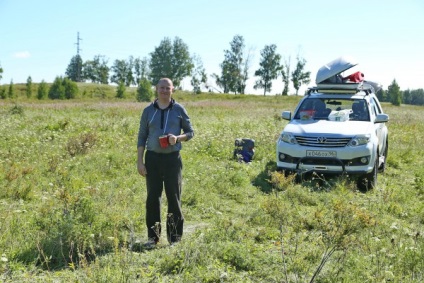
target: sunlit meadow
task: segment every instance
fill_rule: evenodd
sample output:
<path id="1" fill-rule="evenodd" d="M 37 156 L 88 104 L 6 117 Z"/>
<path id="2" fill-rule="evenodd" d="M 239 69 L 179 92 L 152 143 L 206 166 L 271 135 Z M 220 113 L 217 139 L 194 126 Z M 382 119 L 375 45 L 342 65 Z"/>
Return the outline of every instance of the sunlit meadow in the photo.
<path id="1" fill-rule="evenodd" d="M 389 156 L 387 171 L 378 177 L 378 188 L 368 192 L 359 192 L 349 179 L 310 180 L 302 184 L 275 171 L 275 142 L 286 122 L 280 118 L 282 110 L 294 110 L 299 97 L 205 94 L 197 95 L 179 92 L 174 97 L 187 108 L 195 130 L 195 138 L 183 145 L 183 209 L 186 221 L 184 238 L 180 244 L 171 247 L 163 236 L 157 249 L 146 251 L 139 247 L 146 238 L 144 202 L 146 194 L 145 181 L 136 172 L 136 141 L 141 111 L 148 104 L 135 102 L 134 98 L 120 99 L 101 97 L 81 98 L 70 101 L 38 101 L 30 99 L 0 100 L 0 277 L 3 282 L 421 282 L 424 278 L 424 170 L 423 161 L 424 121 L 422 107 L 382 105 L 389 116 Z M 234 142 L 235 138 L 250 138 L 256 140 L 256 150 L 253 162 L 245 164 L 233 159 Z M 166 198 L 163 202 L 163 221 L 166 217 Z"/>

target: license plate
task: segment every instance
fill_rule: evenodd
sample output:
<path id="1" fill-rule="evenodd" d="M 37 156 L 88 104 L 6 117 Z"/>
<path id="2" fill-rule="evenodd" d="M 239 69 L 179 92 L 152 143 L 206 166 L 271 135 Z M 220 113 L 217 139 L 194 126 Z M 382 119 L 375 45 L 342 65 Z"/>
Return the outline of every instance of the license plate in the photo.
<path id="1" fill-rule="evenodd" d="M 337 152 L 335 151 L 329 151 L 311 150 L 307 150 L 306 152 L 306 156 L 311 157 L 330 157 L 334 158 L 337 157 Z"/>

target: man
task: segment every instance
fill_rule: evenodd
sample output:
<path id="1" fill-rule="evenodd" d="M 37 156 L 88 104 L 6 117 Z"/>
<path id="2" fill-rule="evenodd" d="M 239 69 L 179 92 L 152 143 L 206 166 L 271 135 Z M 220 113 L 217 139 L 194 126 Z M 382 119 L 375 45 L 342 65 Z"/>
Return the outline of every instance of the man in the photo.
<path id="1" fill-rule="evenodd" d="M 167 237 L 168 241 L 172 244 L 180 241 L 183 233 L 183 224 L 184 220 L 181 207 L 182 173 L 182 162 L 180 154 L 181 147 L 181 142 L 190 140 L 194 136 L 194 132 L 187 112 L 183 106 L 178 103 L 171 97 L 174 89 L 172 81 L 168 78 L 161 78 L 156 87 L 157 99 L 143 110 L 141 117 L 138 138 L 137 149 L 138 153 L 137 164 L 137 168 L 140 175 L 146 178 L 147 193 L 146 206 L 146 223 L 148 231 L 148 240 L 147 245 L 154 246 L 159 242 L 161 231 L 161 198 L 164 187 L 168 203 L 168 211 L 166 223 Z M 161 136 L 162 141 L 158 140 Z"/>

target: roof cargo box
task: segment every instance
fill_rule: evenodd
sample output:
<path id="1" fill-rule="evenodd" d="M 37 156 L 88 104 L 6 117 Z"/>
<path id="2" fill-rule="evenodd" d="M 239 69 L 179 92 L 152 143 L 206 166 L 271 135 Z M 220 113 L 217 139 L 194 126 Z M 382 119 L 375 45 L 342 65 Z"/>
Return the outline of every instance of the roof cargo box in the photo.
<path id="1" fill-rule="evenodd" d="M 345 71 L 357 65 L 357 64 L 352 58 L 348 57 L 340 57 L 336 59 L 321 67 L 318 71 L 316 77 L 316 84 L 318 85 L 323 83 L 326 84 L 330 84 L 343 83 L 343 79 L 340 74 Z"/>
<path id="2" fill-rule="evenodd" d="M 316 87 L 310 88 L 310 91 L 319 91 L 325 93 L 342 93 L 351 94 L 360 91 L 374 92 L 375 93 L 379 91 L 382 87 L 379 83 L 364 80 L 364 74 L 361 72 L 355 72 L 345 77 L 340 74 L 357 65 L 356 61 L 349 57 L 343 56 L 332 61 L 321 67 L 318 71 L 316 77 Z"/>

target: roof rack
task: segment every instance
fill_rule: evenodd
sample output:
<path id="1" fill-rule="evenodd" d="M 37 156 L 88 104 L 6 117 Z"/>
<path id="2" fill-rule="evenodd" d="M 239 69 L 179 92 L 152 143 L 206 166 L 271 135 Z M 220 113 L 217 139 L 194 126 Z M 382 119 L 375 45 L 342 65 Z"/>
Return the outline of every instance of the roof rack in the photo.
<path id="1" fill-rule="evenodd" d="M 312 93 L 321 92 L 319 93 L 334 94 L 354 94 L 363 91 L 368 95 L 374 91 L 374 89 L 372 85 L 365 83 L 361 82 L 359 83 L 350 83 L 328 84 L 317 84 L 317 86 L 308 89 L 307 94 L 308 96 Z"/>

